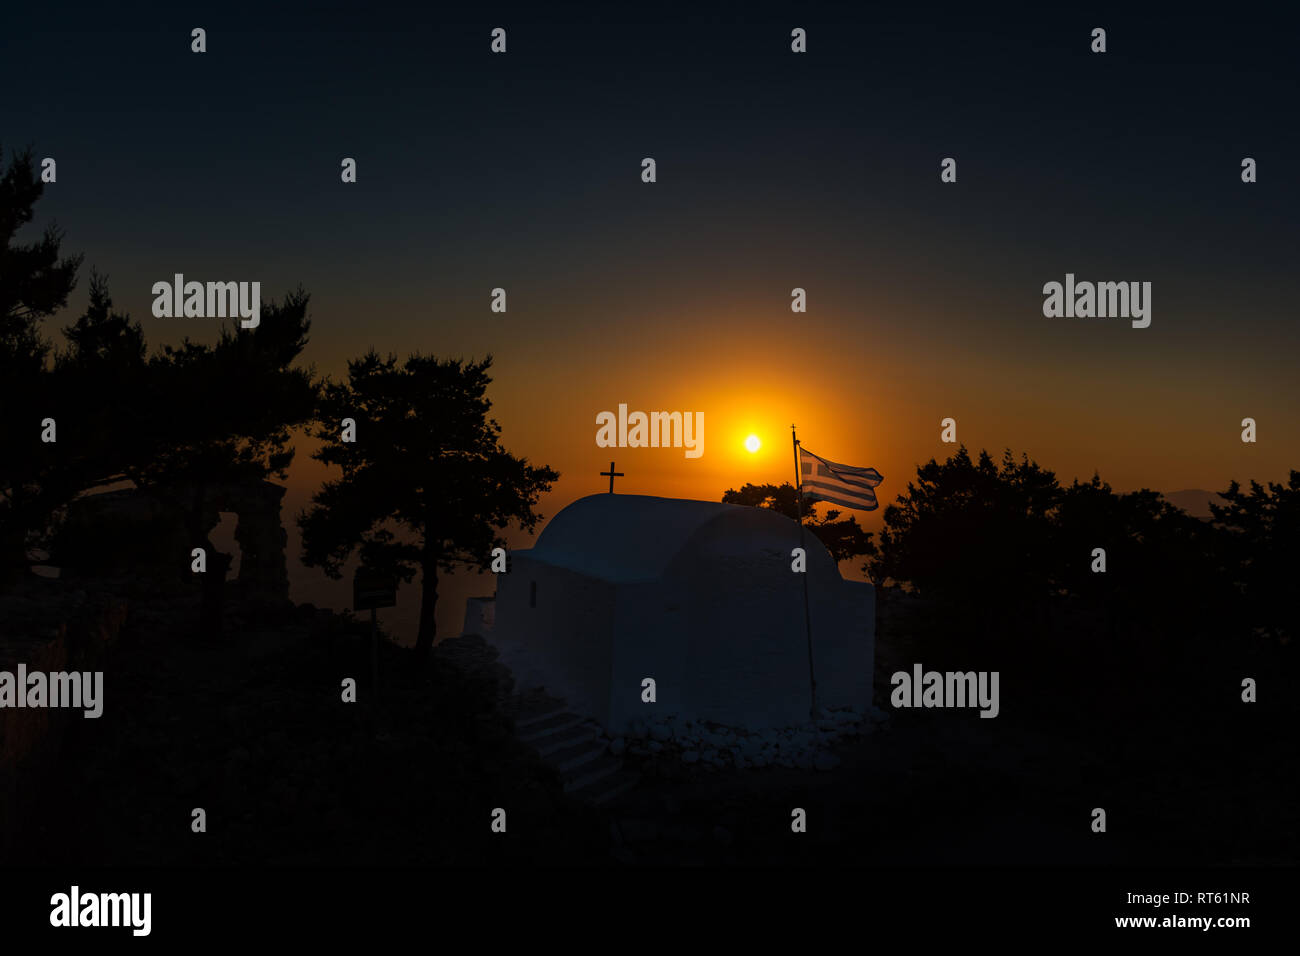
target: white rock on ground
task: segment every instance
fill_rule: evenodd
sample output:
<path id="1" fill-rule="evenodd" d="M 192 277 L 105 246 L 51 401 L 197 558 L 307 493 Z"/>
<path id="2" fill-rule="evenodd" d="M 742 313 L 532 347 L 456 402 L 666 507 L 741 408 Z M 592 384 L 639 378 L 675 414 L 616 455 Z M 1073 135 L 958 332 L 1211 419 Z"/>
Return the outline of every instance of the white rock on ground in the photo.
<path id="1" fill-rule="evenodd" d="M 820 709 L 818 719 L 795 727 L 771 728 L 755 731 L 681 720 L 674 715 L 658 715 L 634 722 L 623 737 L 610 744 L 610 751 L 617 754 L 623 751 L 638 755 L 663 753 L 668 742 L 681 749 L 683 763 L 722 769 L 778 765 L 823 770 L 835 768 L 841 761 L 828 749 L 843 738 L 871 734 L 889 714 L 874 707 L 868 721 L 854 710 Z"/>

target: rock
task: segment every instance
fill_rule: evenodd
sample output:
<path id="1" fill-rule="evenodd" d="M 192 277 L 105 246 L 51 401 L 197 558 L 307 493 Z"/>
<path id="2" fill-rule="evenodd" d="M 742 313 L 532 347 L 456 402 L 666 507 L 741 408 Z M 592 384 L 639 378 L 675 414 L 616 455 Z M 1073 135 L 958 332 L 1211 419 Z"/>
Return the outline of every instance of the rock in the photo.
<path id="1" fill-rule="evenodd" d="M 672 739 L 672 732 L 670 728 L 663 724 L 656 724 L 650 728 L 650 735 L 653 740 L 662 742 Z"/>
<path id="2" fill-rule="evenodd" d="M 700 755 L 696 750 L 686 750 L 681 756 L 682 763 L 693 764 L 699 761 Z"/>
<path id="3" fill-rule="evenodd" d="M 620 756 L 626 751 L 626 741 L 621 736 L 611 741 L 608 747 L 609 752 L 615 756 Z"/>
<path id="4" fill-rule="evenodd" d="M 638 819 L 623 820 L 620 827 L 623 842 L 628 843 L 648 842 L 658 839 L 660 831 L 658 825 L 652 822 Z"/>
<path id="5" fill-rule="evenodd" d="M 659 753 L 663 751 L 663 744 L 657 740 L 652 740 L 648 745 L 649 752 L 654 753 Z"/>
<path id="6" fill-rule="evenodd" d="M 731 832 L 727 829 L 721 826 L 714 826 L 712 833 L 715 842 L 723 846 L 729 846 L 734 842 L 734 838 Z"/>
<path id="7" fill-rule="evenodd" d="M 666 825 L 663 829 L 663 835 L 664 839 L 687 843 L 692 843 L 700 841 L 706 838 L 706 834 L 703 828 L 688 824 L 674 823 Z"/>
<path id="8" fill-rule="evenodd" d="M 814 758 L 813 763 L 814 768 L 819 771 L 828 771 L 833 769 L 840 764 L 840 760 L 836 755 L 828 753 L 820 753 Z"/>

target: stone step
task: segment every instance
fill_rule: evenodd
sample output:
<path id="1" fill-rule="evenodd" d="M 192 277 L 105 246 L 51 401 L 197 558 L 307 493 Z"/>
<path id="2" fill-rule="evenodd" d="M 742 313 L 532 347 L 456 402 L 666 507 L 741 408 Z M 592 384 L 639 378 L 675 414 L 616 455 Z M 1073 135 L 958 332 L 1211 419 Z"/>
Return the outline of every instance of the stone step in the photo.
<path id="1" fill-rule="evenodd" d="M 583 723 L 583 718 L 572 714 L 561 712 L 529 725 L 526 729 L 517 727 L 517 733 L 518 739 L 526 743 L 536 742 L 557 732 L 578 726 Z"/>
<path id="2" fill-rule="evenodd" d="M 596 738 L 597 734 L 595 729 L 588 725 L 580 725 L 553 732 L 544 737 L 531 741 L 533 747 L 541 757 L 549 759 L 551 755 L 580 744 L 587 744 Z"/>
<path id="3" fill-rule="evenodd" d="M 571 797 L 598 806 L 608 805 L 638 784 L 641 776 L 633 771 L 620 770 L 615 773 L 578 788 L 570 792 Z"/>
<path id="4" fill-rule="evenodd" d="M 569 774 L 605 755 L 607 751 L 607 743 L 602 740 L 589 739 L 555 752 L 545 758 L 546 762 L 560 770 L 562 774 Z"/>
<path id="5" fill-rule="evenodd" d="M 550 704 L 537 707 L 516 715 L 515 724 L 517 730 L 523 731 L 554 717 L 566 713 L 565 704 L 561 701 L 555 701 Z"/>
<path id="6" fill-rule="evenodd" d="M 605 753 L 591 761 L 584 763 L 575 771 L 565 775 L 564 784 L 564 789 L 567 794 L 605 779 L 618 772 L 622 767 L 622 760 Z"/>

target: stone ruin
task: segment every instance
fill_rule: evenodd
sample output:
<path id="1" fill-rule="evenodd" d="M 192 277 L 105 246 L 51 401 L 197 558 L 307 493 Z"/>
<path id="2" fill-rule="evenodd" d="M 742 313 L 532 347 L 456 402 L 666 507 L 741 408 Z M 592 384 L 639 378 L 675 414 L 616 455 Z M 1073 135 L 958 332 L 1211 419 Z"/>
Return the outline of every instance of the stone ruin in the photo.
<path id="1" fill-rule="evenodd" d="M 63 575 L 76 578 L 144 574 L 163 579 L 187 579 L 192 543 L 187 527 L 188 517 L 178 505 L 138 489 L 122 489 L 78 498 L 70 504 L 67 515 L 51 546 L 50 564 L 61 568 Z M 241 554 L 237 584 L 246 595 L 288 602 L 287 534 L 279 518 L 285 487 L 268 481 L 252 483 L 211 485 L 204 489 L 205 505 L 202 524 L 205 537 L 219 524 L 221 512 L 232 512 L 238 517 L 235 535 Z M 187 500 L 192 491 L 183 489 L 176 494 L 177 500 Z"/>
<path id="2" fill-rule="evenodd" d="M 219 521 L 219 512 L 233 512 L 238 516 L 235 537 L 241 551 L 240 569 L 237 580 L 245 592 L 288 600 L 289 583 L 286 558 L 287 534 L 280 520 L 281 503 L 286 491 L 285 487 L 266 481 L 253 484 L 220 486 L 209 498 L 212 503 L 211 523 L 205 526 L 209 534 Z"/>
<path id="3" fill-rule="evenodd" d="M 111 595 L 70 588 L 61 582 L 32 578 L 21 583 L 11 592 L 0 595 L 0 671 L 15 673 L 20 662 L 31 670 L 48 673 L 100 669 L 111 645 L 116 641 L 127 620 L 128 602 Z M 43 794 L 38 784 L 59 760 L 61 743 L 70 727 L 83 719 L 81 712 L 41 707 L 0 707 L 0 861 L 8 861 L 23 829 L 23 823 Z"/>

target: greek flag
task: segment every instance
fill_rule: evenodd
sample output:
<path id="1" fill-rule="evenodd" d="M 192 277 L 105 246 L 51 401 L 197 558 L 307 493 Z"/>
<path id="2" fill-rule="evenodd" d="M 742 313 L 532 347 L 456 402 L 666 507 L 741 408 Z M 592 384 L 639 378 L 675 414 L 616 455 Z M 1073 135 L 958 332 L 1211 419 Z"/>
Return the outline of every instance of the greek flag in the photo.
<path id="1" fill-rule="evenodd" d="M 863 468 L 834 463 L 807 451 L 800 444 L 799 453 L 802 492 L 805 500 L 820 501 L 860 510 L 874 510 L 878 508 L 878 503 L 873 489 L 883 481 L 883 476 L 873 468 Z"/>

